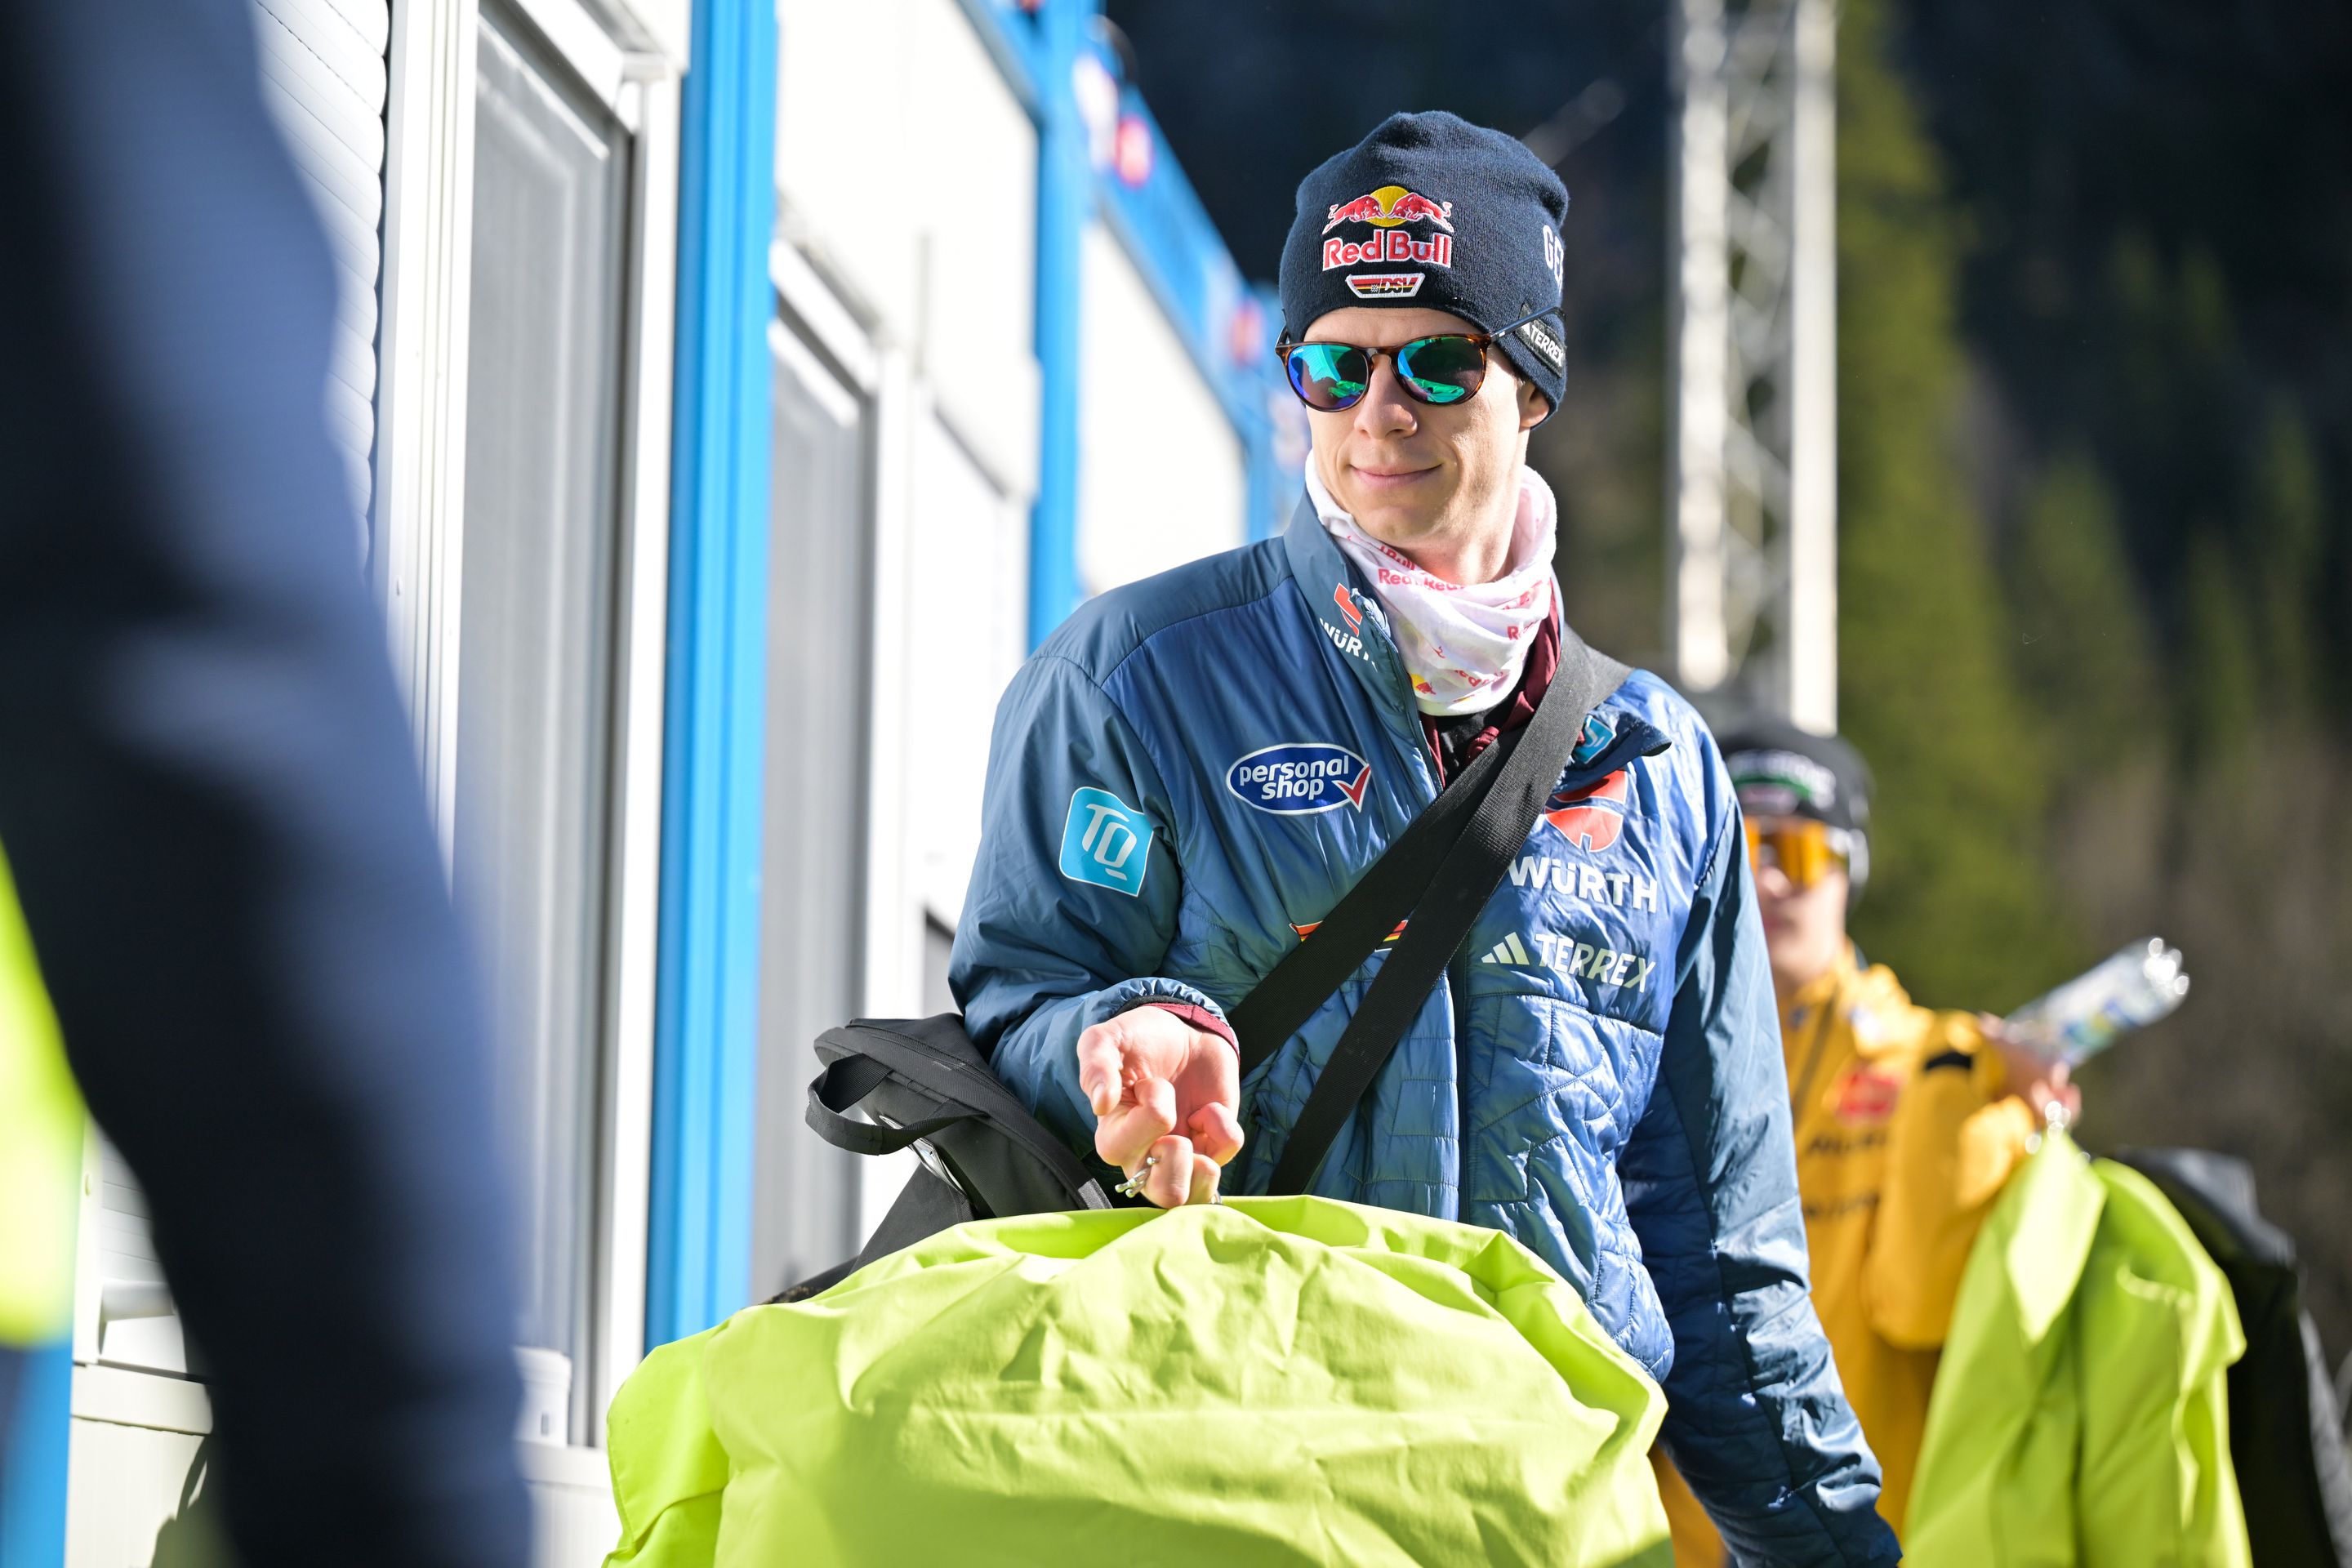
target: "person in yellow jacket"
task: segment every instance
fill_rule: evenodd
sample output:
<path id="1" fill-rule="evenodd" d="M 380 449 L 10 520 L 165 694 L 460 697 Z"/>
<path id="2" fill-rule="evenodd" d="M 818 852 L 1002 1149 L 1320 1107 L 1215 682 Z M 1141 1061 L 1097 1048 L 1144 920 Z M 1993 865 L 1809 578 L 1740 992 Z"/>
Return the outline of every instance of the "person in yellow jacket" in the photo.
<path id="1" fill-rule="evenodd" d="M 1780 1014 L 1814 1300 L 1846 1393 L 1884 1471 L 1881 1514 L 1901 1533 L 1938 1358 L 1966 1261 L 1978 1231 L 2054 1100 L 2072 1118 L 2079 1101 L 2065 1075 L 2007 1039 L 1990 1016 L 1917 1006 L 1886 966 L 1865 963 L 1847 935 L 1846 919 L 1867 878 L 1870 773 L 1850 745 L 1782 723 L 1756 721 L 1726 736 L 1725 759 L 1741 804 Z M 1661 1455 L 1654 1459 L 1675 1537 L 1677 1568 L 1720 1568 L 1725 1548 L 1690 1491 Z"/>

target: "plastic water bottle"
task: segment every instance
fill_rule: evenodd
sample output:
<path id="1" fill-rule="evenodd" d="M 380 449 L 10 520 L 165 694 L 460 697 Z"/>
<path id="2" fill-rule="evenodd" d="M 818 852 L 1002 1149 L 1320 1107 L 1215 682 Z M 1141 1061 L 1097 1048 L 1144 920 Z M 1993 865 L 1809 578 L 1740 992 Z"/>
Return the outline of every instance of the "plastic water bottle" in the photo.
<path id="1" fill-rule="evenodd" d="M 2179 1006 L 2190 987 L 2180 952 L 2156 937 L 2130 944 L 2084 974 L 2063 984 L 2010 1016 L 2004 1022 L 2020 1040 L 2046 1058 L 2076 1065 L 2103 1050 L 2123 1034 L 2166 1017 Z"/>

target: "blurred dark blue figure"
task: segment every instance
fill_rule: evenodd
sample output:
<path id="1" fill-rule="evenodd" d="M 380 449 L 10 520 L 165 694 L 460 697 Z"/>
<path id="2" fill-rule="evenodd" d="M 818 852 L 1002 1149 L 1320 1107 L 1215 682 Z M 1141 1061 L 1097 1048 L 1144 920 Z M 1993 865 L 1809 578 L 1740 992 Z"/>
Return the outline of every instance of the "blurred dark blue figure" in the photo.
<path id="1" fill-rule="evenodd" d="M 521 1564 L 529 1514 L 509 1445 L 519 1388 L 483 1037 L 322 409 L 333 287 L 323 237 L 259 100 L 248 0 L 10 0 L 0 12 L 0 829 L 76 1072 L 93 1110 L 146 1187 L 160 1257 L 211 1379 L 222 1497 L 247 1564 Z"/>

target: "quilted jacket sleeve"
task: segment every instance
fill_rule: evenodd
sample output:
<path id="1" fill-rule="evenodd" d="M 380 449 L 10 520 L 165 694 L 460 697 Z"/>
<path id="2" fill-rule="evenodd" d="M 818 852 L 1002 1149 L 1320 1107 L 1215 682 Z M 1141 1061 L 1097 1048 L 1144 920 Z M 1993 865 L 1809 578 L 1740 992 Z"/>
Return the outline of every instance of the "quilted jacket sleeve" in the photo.
<path id="1" fill-rule="evenodd" d="M 1881 1476 L 1842 1388 L 1812 1304 L 1775 999 L 1736 812 L 1718 826 L 1676 959 L 1676 989 L 1652 1100 L 1619 1162 L 1630 1215 L 1675 1337 L 1675 1361 L 1664 1384 L 1670 1408 L 1660 1438 L 1741 1563 L 1782 1565 L 1894 1563 L 1900 1555 L 1894 1535 L 1875 1512 Z"/>
<path id="2" fill-rule="evenodd" d="M 1082 668 L 1066 658 L 1042 653 L 1025 664 L 999 706 L 985 785 L 982 841 L 955 942 L 949 979 L 972 1039 L 991 1054 L 994 1071 L 1039 1118 L 1078 1151 L 1091 1152 L 1095 1121 L 1076 1079 L 1076 1043 L 1083 1029 L 1133 1006 L 1158 1002 L 1196 1006 L 1222 1024 L 1219 1004 L 1193 987 L 1153 976 L 1173 937 L 1181 888 L 1167 793 L 1134 731 Z"/>

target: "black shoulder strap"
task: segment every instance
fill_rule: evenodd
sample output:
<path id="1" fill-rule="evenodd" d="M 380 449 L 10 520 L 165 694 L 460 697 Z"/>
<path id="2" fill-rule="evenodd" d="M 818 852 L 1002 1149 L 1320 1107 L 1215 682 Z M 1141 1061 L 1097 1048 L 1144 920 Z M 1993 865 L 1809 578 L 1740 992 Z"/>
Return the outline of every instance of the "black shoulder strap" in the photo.
<path id="1" fill-rule="evenodd" d="M 1449 789 L 1381 859 L 1312 939 L 1286 957 L 1232 1015 L 1247 1068 L 1276 1050 L 1408 914 L 1412 921 L 1383 964 L 1318 1077 L 1284 1148 L 1268 1190 L 1279 1195 L 1305 1191 L 1342 1126 L 1356 1109 L 1518 852 L 1571 756 L 1588 715 L 1630 674 L 1629 668 L 1598 654 L 1564 629 L 1560 665 L 1528 725 L 1486 751 L 1456 784 L 1469 784 L 1474 771 L 1507 748 L 1508 752 L 1442 849 L 1435 873 L 1411 889 L 1386 884 L 1410 880 L 1410 868 L 1386 879 L 1381 873 L 1454 789 Z M 1339 968 L 1329 985 L 1308 1000 L 1301 988 L 1279 993 L 1259 1013 L 1259 995 L 1293 961 L 1319 948 L 1340 913 L 1349 914 L 1349 943 L 1329 942 L 1339 956 L 1317 963 L 1317 978 Z M 1394 902 L 1359 912 L 1349 908 L 1377 878 Z M 1244 1021 L 1255 1027 L 1289 1018 L 1303 999 L 1307 1007 L 1281 1036 L 1242 1033 Z M 1433 853 L 1426 846 L 1413 846 L 1417 857 Z"/>
<path id="2" fill-rule="evenodd" d="M 1400 835 L 1314 930 L 1313 937 L 1287 952 L 1227 1015 L 1239 1044 L 1241 1073 L 1245 1079 L 1281 1047 L 1392 932 L 1421 899 L 1495 781 L 1511 745 L 1489 744 Z"/>

